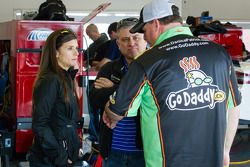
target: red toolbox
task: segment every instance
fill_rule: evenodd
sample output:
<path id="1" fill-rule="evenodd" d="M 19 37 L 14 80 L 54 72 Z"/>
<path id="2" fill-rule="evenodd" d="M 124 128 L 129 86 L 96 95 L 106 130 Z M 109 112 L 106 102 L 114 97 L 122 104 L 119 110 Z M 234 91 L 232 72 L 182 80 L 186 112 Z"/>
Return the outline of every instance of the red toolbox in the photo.
<path id="1" fill-rule="evenodd" d="M 37 74 L 41 56 L 41 49 L 50 33 L 58 29 L 65 28 L 69 28 L 73 30 L 78 36 L 78 40 L 79 48 L 83 47 L 83 22 L 63 21 L 32 21 L 22 20 L 20 21 L 12 21 L 8 22 L 0 23 L 0 39 L 1 43 L 9 47 L 6 51 L 8 51 L 10 59 L 9 62 L 9 77 L 10 83 L 9 83 L 11 95 L 11 104 L 8 111 L 11 116 L 12 123 L 9 131 L 13 132 L 15 137 L 13 138 L 14 142 L 14 152 L 19 153 L 23 153 L 27 152 L 31 145 L 33 138 L 32 130 L 31 129 L 32 119 L 31 115 L 32 109 L 32 93 L 33 83 Z M 83 64 L 82 60 L 82 56 L 79 56 L 79 65 L 80 69 L 82 69 Z M 82 75 L 82 71 L 83 70 L 79 70 L 78 75 Z M 82 112 L 80 112 L 79 118 L 82 116 Z"/>
<path id="2" fill-rule="evenodd" d="M 223 46 L 229 52 L 232 57 L 233 60 L 242 60 L 243 56 L 243 50 L 242 33 L 242 29 L 240 28 L 227 28 L 227 33 L 218 33 L 203 35 L 199 35 L 199 37 L 207 39 L 219 44 Z"/>

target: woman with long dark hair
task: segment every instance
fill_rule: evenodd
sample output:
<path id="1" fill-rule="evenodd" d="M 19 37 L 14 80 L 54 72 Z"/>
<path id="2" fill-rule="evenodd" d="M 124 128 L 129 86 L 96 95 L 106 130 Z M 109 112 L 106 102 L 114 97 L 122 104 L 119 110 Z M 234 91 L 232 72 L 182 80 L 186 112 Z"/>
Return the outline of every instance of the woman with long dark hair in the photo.
<path id="1" fill-rule="evenodd" d="M 73 166 L 74 162 L 76 162 L 79 156 L 80 150 L 80 142 L 77 130 L 77 124 L 79 107 L 74 81 L 76 72 L 73 67 L 78 65 L 78 48 L 77 37 L 70 29 L 62 29 L 54 32 L 47 38 L 44 48 L 43 47 L 39 71 L 36 80 L 34 84 L 33 93 L 32 129 L 34 134 L 34 140 L 29 157 L 30 165 L 32 167 L 60 167 Z"/>

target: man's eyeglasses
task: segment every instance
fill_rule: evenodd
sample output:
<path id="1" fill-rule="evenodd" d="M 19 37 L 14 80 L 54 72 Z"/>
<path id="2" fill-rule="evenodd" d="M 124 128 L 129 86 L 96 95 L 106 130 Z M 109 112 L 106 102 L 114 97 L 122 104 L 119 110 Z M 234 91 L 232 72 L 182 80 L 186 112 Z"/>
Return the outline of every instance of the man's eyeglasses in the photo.
<path id="1" fill-rule="evenodd" d="M 121 28 L 127 26 L 125 27 L 130 26 L 136 24 L 139 20 L 137 18 L 131 17 L 130 18 L 126 18 L 119 21 L 117 25 L 117 30 L 119 30 Z"/>
<path id="2" fill-rule="evenodd" d="M 140 36 L 136 35 L 128 37 L 122 37 L 121 40 L 122 42 L 127 43 L 131 42 L 132 39 L 134 42 L 137 42 L 142 39 Z"/>

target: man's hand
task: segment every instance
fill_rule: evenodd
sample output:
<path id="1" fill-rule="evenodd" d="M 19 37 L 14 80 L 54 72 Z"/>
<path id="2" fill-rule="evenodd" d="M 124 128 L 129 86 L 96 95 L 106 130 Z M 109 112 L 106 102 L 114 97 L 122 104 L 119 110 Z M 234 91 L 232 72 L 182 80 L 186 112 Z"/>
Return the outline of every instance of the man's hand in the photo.
<path id="1" fill-rule="evenodd" d="M 66 161 L 68 162 L 68 166 L 71 166 L 72 165 L 72 161 L 69 159 Z"/>
<path id="2" fill-rule="evenodd" d="M 118 124 L 116 123 L 124 117 L 122 116 L 120 116 L 114 113 L 109 109 L 109 105 L 110 105 L 109 101 L 108 101 L 105 106 L 105 109 L 103 115 L 103 120 L 106 125 L 110 128 L 112 129 L 115 128 L 116 124 Z"/>
<path id="3" fill-rule="evenodd" d="M 92 62 L 91 66 L 92 64 L 91 70 L 95 71 L 99 71 L 99 68 L 97 66 L 99 63 L 99 61 L 92 61 Z"/>
<path id="4" fill-rule="evenodd" d="M 110 80 L 106 78 L 102 77 L 101 77 L 97 79 L 96 80 L 94 83 L 94 87 L 97 89 L 106 88 L 110 88 L 114 86 L 114 83 Z"/>
<path id="5" fill-rule="evenodd" d="M 102 60 L 97 62 L 96 64 L 95 62 L 95 68 L 98 72 L 103 66 L 104 65 L 109 62 L 111 62 L 111 60 L 107 58 L 103 58 Z"/>
<path id="6" fill-rule="evenodd" d="M 229 167 L 230 161 L 230 157 L 229 152 L 224 152 L 224 158 L 223 163 L 223 167 Z"/>
<path id="7" fill-rule="evenodd" d="M 107 126 L 111 129 L 115 128 L 115 127 L 117 123 L 117 121 L 114 121 L 109 118 L 105 111 L 104 110 L 103 117 L 103 121 L 106 125 Z"/>

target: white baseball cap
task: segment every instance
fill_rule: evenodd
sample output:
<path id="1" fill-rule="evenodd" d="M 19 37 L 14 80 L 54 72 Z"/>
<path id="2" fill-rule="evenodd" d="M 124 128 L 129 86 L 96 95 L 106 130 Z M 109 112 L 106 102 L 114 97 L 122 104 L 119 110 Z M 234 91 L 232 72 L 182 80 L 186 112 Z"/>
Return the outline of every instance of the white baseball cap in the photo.
<path id="1" fill-rule="evenodd" d="M 142 29 L 145 24 L 150 21 L 168 16 L 173 14 L 172 6 L 174 5 L 173 0 L 152 0 L 151 2 L 147 4 L 141 9 L 140 13 L 140 17 L 138 23 L 130 29 L 130 32 L 133 33 L 140 32 L 138 33 L 143 33 L 143 31 Z"/>

